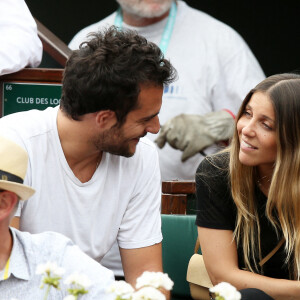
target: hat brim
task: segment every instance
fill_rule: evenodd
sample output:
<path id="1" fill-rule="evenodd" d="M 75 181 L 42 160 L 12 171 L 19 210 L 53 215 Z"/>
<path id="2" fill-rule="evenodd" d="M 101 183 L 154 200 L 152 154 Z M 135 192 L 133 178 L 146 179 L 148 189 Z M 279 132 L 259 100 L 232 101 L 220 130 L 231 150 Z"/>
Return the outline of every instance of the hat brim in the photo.
<path id="1" fill-rule="evenodd" d="M 35 192 L 36 191 L 32 188 L 26 185 L 21 184 L 9 181 L 1 180 L 0 181 L 0 189 L 10 191 L 15 193 L 19 196 L 21 200 L 26 200 L 32 196 Z"/>

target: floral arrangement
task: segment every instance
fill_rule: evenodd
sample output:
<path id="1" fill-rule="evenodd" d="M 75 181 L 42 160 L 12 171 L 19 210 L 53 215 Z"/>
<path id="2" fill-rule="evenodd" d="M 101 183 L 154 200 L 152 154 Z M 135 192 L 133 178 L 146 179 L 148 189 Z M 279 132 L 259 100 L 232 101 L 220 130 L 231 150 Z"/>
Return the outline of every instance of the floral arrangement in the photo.
<path id="1" fill-rule="evenodd" d="M 56 263 L 48 262 L 45 264 L 38 265 L 36 270 L 36 274 L 44 276 L 42 278 L 40 289 L 47 288 L 45 293 L 44 300 L 47 300 L 51 287 L 58 289 L 60 289 L 60 281 L 65 271 L 62 267 L 58 267 Z M 68 291 L 69 295 L 63 298 L 66 300 L 77 300 L 79 296 L 88 293 L 88 288 L 91 284 L 91 283 L 87 276 L 83 274 L 80 274 L 77 272 L 70 274 L 64 281 L 64 285 L 65 284 L 69 286 Z"/>
<path id="2" fill-rule="evenodd" d="M 107 289 L 107 293 L 113 293 L 115 296 L 115 300 L 164 300 L 166 299 L 165 295 L 161 292 L 162 289 L 170 291 L 175 283 L 169 278 L 167 274 L 160 272 L 150 272 L 146 271 L 138 278 L 135 289 L 128 283 L 124 281 L 116 281 Z M 46 288 L 44 299 L 45 300 L 47 299 L 51 288 L 60 289 L 60 281 L 65 273 L 64 269 L 51 262 L 47 262 L 47 263 L 39 265 L 36 270 L 36 274 L 42 275 L 41 285 L 40 288 L 42 289 Z M 86 275 L 74 272 L 65 279 L 63 283 L 69 287 L 67 290 L 69 294 L 62 300 L 77 300 L 80 296 L 88 293 L 88 289 L 91 285 L 91 282 Z M 209 289 L 214 295 L 216 300 L 241 300 L 241 294 L 230 284 L 226 282 L 222 282 Z M 10 299 L 14 300 L 18 299 Z"/>
<path id="3" fill-rule="evenodd" d="M 137 279 L 136 288 L 139 290 L 136 290 L 129 284 L 124 281 L 117 281 L 112 284 L 107 290 L 108 293 L 114 293 L 116 297 L 115 300 L 166 300 L 165 295 L 159 289 L 171 290 L 173 286 L 173 281 L 169 278 L 167 274 L 160 272 L 150 272 L 146 271 Z"/>
<path id="4" fill-rule="evenodd" d="M 213 293 L 215 296 L 215 300 L 240 300 L 241 298 L 241 296 L 240 292 L 237 291 L 235 287 L 230 284 L 226 282 L 222 282 L 209 289 L 211 293 Z"/>
<path id="5" fill-rule="evenodd" d="M 167 276 L 169 275 L 159 272 L 144 272 L 137 280 L 136 287 L 137 291 L 129 284 L 124 281 L 116 281 L 108 288 L 107 292 L 116 294 L 115 300 L 166 300 L 165 295 L 159 290 L 162 288 L 166 290 L 171 290 L 173 286 L 173 281 Z M 241 294 L 230 284 L 226 282 L 222 282 L 209 289 L 211 290 L 209 291 L 214 294 L 216 300 L 241 300 Z"/>

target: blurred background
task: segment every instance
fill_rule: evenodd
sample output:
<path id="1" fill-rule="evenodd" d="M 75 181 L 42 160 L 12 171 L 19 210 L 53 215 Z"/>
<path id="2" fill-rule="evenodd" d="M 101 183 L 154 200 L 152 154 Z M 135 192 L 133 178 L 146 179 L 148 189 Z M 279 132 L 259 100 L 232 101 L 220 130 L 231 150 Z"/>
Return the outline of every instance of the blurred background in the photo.
<path id="1" fill-rule="evenodd" d="M 258 60 L 267 76 L 277 73 L 296 71 L 300 72 L 300 0 L 253 0 L 249 1 L 243 0 L 187 0 L 186 2 L 191 6 L 205 12 L 231 26 L 243 37 L 248 44 Z M 118 7 L 115 0 L 88 0 L 84 1 L 76 0 L 53 0 L 49 1 L 33 0 L 25 0 L 34 17 L 38 20 L 56 35 L 64 42 L 68 44 L 74 35 L 81 29 L 102 19 L 114 11 Z M 44 52 L 44 56 L 41 67 L 61 67 L 46 54 Z"/>

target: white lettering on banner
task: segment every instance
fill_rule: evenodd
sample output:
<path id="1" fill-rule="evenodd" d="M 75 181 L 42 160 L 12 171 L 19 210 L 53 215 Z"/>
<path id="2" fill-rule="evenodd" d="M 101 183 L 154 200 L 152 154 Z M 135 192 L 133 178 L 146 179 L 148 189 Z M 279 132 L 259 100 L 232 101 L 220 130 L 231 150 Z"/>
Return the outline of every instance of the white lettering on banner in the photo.
<path id="1" fill-rule="evenodd" d="M 16 103 L 23 104 L 33 104 L 34 102 L 34 98 L 24 97 L 17 97 L 16 101 L 18 102 Z"/>
<path id="2" fill-rule="evenodd" d="M 16 100 L 17 103 L 20 104 L 29 104 L 46 105 L 59 105 L 60 103 L 60 99 L 56 98 L 41 98 L 23 97 L 17 97 Z"/>
<path id="3" fill-rule="evenodd" d="M 60 99 L 54 98 L 55 99 L 50 98 L 50 104 L 56 105 L 60 104 Z"/>
<path id="4" fill-rule="evenodd" d="M 47 105 L 48 103 L 48 98 L 36 98 L 36 99 L 35 103 L 38 104 L 43 104 Z"/>

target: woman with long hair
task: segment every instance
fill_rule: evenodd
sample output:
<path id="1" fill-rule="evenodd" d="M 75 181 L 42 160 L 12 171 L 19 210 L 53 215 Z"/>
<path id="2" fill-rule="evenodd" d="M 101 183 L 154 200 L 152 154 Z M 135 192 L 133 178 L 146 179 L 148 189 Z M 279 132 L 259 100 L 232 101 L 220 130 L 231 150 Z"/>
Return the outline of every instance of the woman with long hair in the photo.
<path id="1" fill-rule="evenodd" d="M 267 78 L 250 91 L 244 100 L 236 118 L 236 129 L 229 147 L 221 153 L 207 157 L 199 166 L 196 175 L 197 199 L 198 204 L 197 221 L 199 239 L 206 267 L 213 284 L 225 281 L 230 283 L 240 290 L 244 290 L 243 299 L 252 299 L 250 295 L 255 293 L 255 299 L 300 299 L 300 136 L 300 74 L 279 74 Z M 270 253 L 279 243 L 279 249 L 262 266 L 260 261 Z"/>

